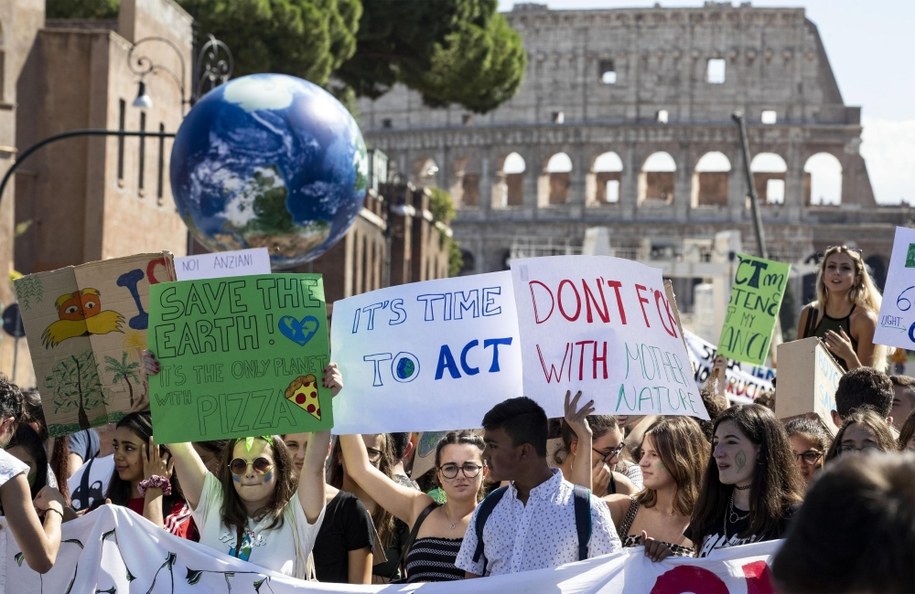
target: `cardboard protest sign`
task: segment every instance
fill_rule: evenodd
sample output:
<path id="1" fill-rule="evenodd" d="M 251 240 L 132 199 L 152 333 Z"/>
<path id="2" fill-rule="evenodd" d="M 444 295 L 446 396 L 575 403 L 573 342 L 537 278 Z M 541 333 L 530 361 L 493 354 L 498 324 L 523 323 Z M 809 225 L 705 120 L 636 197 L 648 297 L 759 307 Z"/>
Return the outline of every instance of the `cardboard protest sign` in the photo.
<path id="1" fill-rule="evenodd" d="M 727 313 L 718 344 L 718 351 L 728 358 L 763 366 L 768 356 L 770 342 L 787 284 L 790 265 L 743 254 L 737 254 L 739 262 L 731 290 Z"/>
<path id="2" fill-rule="evenodd" d="M 840 379 L 844 373 L 817 337 L 808 338 L 782 344 L 778 346 L 778 386 L 775 407 L 776 415 L 782 419 L 813 413 L 817 415 L 823 424 L 834 434 L 837 430 L 830 412 L 835 409 L 835 393 Z"/>
<path id="3" fill-rule="evenodd" d="M 746 404 L 765 392 L 772 392 L 776 389 L 771 381 L 775 376 L 775 370 L 765 366 L 754 366 L 748 365 L 730 359 L 726 371 L 726 392 L 729 400 Z M 700 386 L 706 382 L 710 374 L 713 362 L 717 354 L 717 346 L 684 329 L 688 352 L 694 371 L 695 382 Z"/>
<path id="4" fill-rule="evenodd" d="M 95 262 L 25 276 L 16 281 L 15 286 L 32 358 L 38 388 L 42 396 L 42 405 L 51 436 L 57 436 L 116 421 L 129 412 L 148 409 L 149 403 L 140 368 L 141 355 L 147 344 L 149 291 L 151 286 L 176 279 L 172 257 L 168 251 Z"/>
<path id="5" fill-rule="evenodd" d="M 908 350 L 915 349 L 915 229 L 901 227 L 897 227 L 881 306 L 873 343 L 900 347 Z"/>
<path id="6" fill-rule="evenodd" d="M 684 414 L 708 418 L 694 381 L 680 331 L 666 294 L 660 270 L 627 260 L 600 256 L 558 256 L 553 257 L 513 260 L 511 265 L 521 340 L 525 395 L 537 400 L 551 417 L 563 416 L 563 397 L 566 390 L 580 390 L 594 398 L 598 414 Z"/>
<path id="7" fill-rule="evenodd" d="M 218 252 L 180 257 L 175 257 L 175 267 L 178 281 L 201 279 L 264 274 L 268 274 L 272 272 L 267 248 L 262 247 L 242 250 Z"/>
<path id="8" fill-rule="evenodd" d="M 332 353 L 344 377 L 344 391 L 335 401 L 335 434 L 399 431 L 432 431 L 479 426 L 484 415 L 492 406 L 505 399 L 522 395 L 521 364 L 514 296 L 509 272 L 501 272 L 407 284 L 366 293 L 335 302 L 332 330 Z"/>
<path id="9" fill-rule="evenodd" d="M 166 443 L 321 430 L 333 426 L 330 392 L 322 384 L 323 369 L 329 362 L 326 309 L 322 277 L 318 274 L 276 274 L 166 283 L 152 288 L 150 310 L 150 348 L 160 361 L 160 373 L 149 378 L 156 441 Z"/>

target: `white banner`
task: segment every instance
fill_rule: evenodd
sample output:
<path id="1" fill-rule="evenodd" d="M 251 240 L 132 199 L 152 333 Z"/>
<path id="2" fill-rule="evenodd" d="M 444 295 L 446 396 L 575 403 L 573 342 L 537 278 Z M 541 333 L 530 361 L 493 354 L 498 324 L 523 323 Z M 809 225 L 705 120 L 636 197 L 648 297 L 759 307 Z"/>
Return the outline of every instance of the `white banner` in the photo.
<path id="1" fill-rule="evenodd" d="M 881 306 L 874 336 L 874 343 L 899 347 L 909 350 L 915 349 L 915 229 L 901 227 L 897 227 Z"/>
<path id="2" fill-rule="evenodd" d="M 217 252 L 179 257 L 174 258 L 177 278 L 179 281 L 221 278 L 226 277 L 268 274 L 272 273 L 268 249 L 265 247 L 241 250 Z"/>
<path id="3" fill-rule="evenodd" d="M 630 260 L 599 256 L 557 256 L 553 257 L 513 260 L 511 264 L 520 327 L 525 394 L 539 402 L 549 417 L 563 417 L 563 395 L 566 390 L 583 390 L 586 396 L 595 400 L 596 412 L 602 414 L 626 414 L 690 415 L 708 419 L 707 413 L 700 399 L 674 313 L 666 297 L 661 271 Z"/>
<path id="4" fill-rule="evenodd" d="M 775 377 L 775 370 L 765 366 L 752 365 L 729 359 L 729 364 L 726 370 L 726 392 L 729 399 L 736 403 L 749 403 L 762 393 L 775 391 L 771 380 Z M 687 330 L 683 330 L 696 383 L 700 386 L 704 384 L 710 375 L 712 364 L 717 354 L 717 347 L 712 343 L 707 341 Z"/>
<path id="5" fill-rule="evenodd" d="M 124 507 L 106 505 L 63 526 L 63 539 L 56 563 L 50 572 L 41 576 L 27 567 L 4 519 L 0 519 L 0 592 L 21 593 L 116 593 L 137 592 L 149 594 L 289 594 L 295 592 L 375 593 L 474 594 L 517 592 L 542 592 L 577 594 L 679 594 L 684 592 L 746 594 L 760 594 L 773 592 L 767 563 L 781 541 L 773 541 L 723 549 L 706 559 L 671 558 L 656 564 L 646 558 L 641 547 L 624 552 L 549 569 L 510 575 L 451 582 L 379 586 L 354 586 L 300 581 L 220 553 L 208 547 L 170 535 Z"/>
<path id="6" fill-rule="evenodd" d="M 522 395 L 520 347 L 510 272 L 499 272 L 414 283 L 379 290 L 334 302 L 331 329 L 332 359 L 338 363 L 344 379 L 344 391 L 334 401 L 334 433 L 341 434 L 399 431 L 432 431 L 479 427 L 484 414 L 501 400 Z"/>

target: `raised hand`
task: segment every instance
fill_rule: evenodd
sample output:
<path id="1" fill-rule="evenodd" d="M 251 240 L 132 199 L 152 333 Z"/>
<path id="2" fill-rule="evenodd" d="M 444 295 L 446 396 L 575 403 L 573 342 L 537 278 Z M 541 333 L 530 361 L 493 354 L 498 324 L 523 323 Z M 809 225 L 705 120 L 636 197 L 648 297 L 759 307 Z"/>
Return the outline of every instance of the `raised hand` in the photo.
<path id="1" fill-rule="evenodd" d="M 163 476 L 167 478 L 171 477 L 174 467 L 174 462 L 168 452 L 164 452 L 160 454 L 158 446 L 156 445 L 153 437 L 151 435 L 148 445 L 144 446 L 143 466 L 144 478 L 149 478 L 153 476 Z"/>
<path id="2" fill-rule="evenodd" d="M 564 403 L 564 419 L 573 431 L 580 441 L 586 436 L 593 435 L 586 417 L 594 412 L 595 408 L 593 399 L 588 401 L 578 408 L 578 404 L 582 396 L 582 392 L 578 391 L 573 398 L 569 389 L 565 394 Z"/>
<path id="3" fill-rule="evenodd" d="M 343 389 L 343 381 L 342 376 L 336 363 L 331 362 L 324 368 L 322 381 L 325 388 L 330 388 L 332 397 L 334 397 Z"/>

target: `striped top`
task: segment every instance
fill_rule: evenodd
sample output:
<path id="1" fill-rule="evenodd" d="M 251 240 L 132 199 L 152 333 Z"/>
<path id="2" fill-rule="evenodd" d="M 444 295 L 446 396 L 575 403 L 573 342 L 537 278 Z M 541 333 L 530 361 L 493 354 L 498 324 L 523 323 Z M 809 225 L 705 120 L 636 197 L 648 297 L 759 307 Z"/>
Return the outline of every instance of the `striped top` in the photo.
<path id="1" fill-rule="evenodd" d="M 455 566 L 455 560 L 463 542 L 463 538 L 450 539 L 434 537 L 417 538 L 408 552 L 405 563 L 409 583 L 418 582 L 429 582 L 459 580 L 465 578 L 465 572 Z"/>

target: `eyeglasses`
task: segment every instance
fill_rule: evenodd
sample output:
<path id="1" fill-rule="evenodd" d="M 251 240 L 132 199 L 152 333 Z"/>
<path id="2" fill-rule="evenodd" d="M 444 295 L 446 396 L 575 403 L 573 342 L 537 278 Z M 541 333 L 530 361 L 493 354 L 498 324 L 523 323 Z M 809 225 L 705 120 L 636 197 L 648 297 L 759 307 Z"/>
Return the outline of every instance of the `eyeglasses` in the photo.
<path id="1" fill-rule="evenodd" d="M 619 455 L 625 447 L 625 443 L 620 443 L 619 445 L 613 448 L 606 451 L 601 451 L 596 449 L 592 447 L 592 451 L 598 454 L 604 462 L 609 462 L 613 458 Z"/>
<path id="2" fill-rule="evenodd" d="M 459 471 L 463 473 L 466 478 L 474 478 L 478 476 L 483 467 L 483 466 L 469 462 L 467 462 L 460 466 L 453 463 L 446 464 L 439 467 L 439 470 L 444 478 L 449 479 L 453 479 L 457 477 Z"/>
<path id="3" fill-rule="evenodd" d="M 249 465 L 251 466 L 256 473 L 263 474 L 273 467 L 273 462 L 264 457 L 259 457 L 250 462 L 241 458 L 233 459 L 228 466 L 232 474 L 239 476 L 245 474 Z"/>
<path id="4" fill-rule="evenodd" d="M 814 465 L 823 457 L 823 453 L 816 450 L 808 450 L 801 453 L 793 453 L 797 462 L 803 460 L 804 463 L 808 465 Z"/>

